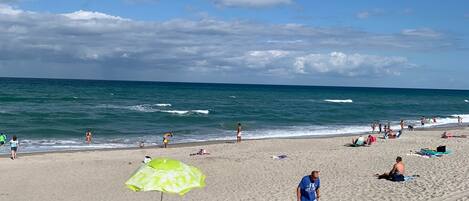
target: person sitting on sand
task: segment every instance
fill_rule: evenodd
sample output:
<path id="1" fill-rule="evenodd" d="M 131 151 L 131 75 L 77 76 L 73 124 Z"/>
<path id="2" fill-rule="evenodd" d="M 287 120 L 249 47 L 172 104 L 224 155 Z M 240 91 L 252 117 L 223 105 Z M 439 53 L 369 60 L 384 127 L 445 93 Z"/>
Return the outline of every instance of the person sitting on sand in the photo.
<path id="1" fill-rule="evenodd" d="M 167 146 L 169 143 L 170 138 L 173 137 L 173 133 L 171 132 L 167 132 L 163 134 L 163 142 L 164 148 L 167 148 Z"/>
<path id="2" fill-rule="evenodd" d="M 452 138 L 453 136 L 450 132 L 446 132 L 446 130 L 442 135 L 441 137 L 444 138 Z"/>
<path id="3" fill-rule="evenodd" d="M 361 146 L 365 145 L 365 140 L 363 136 L 360 136 L 356 139 L 352 138 L 352 144 L 357 146 Z"/>
<path id="4" fill-rule="evenodd" d="M 376 142 L 376 137 L 372 135 L 368 135 L 367 140 L 366 138 L 366 143 L 367 145 L 371 145 Z"/>
<path id="5" fill-rule="evenodd" d="M 404 162 L 403 164 L 402 159 L 399 155 L 396 159 L 396 163 L 394 164 L 392 169 L 389 173 L 385 173 L 381 175 L 377 174 L 379 180 L 380 179 L 386 179 L 392 181 L 396 181 L 396 182 L 400 181 L 404 181 L 404 177 L 405 167 Z"/>
<path id="6" fill-rule="evenodd" d="M 207 150 L 203 149 L 201 149 L 196 153 L 189 154 L 191 155 L 189 156 L 202 155 L 210 155 L 210 154 Z"/>
<path id="7" fill-rule="evenodd" d="M 319 188 L 320 190 L 320 184 L 319 171 L 311 171 L 311 175 L 304 176 L 299 184 L 297 188 L 297 201 L 317 201 L 320 197 L 320 193 Z"/>
<path id="8" fill-rule="evenodd" d="M 85 134 L 86 143 L 91 144 L 92 138 L 92 133 L 90 129 L 88 129 Z"/>

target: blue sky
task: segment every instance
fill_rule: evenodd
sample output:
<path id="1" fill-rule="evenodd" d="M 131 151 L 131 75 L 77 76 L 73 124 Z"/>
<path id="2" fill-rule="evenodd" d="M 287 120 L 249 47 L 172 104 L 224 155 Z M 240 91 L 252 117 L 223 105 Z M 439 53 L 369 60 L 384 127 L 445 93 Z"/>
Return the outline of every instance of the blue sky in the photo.
<path id="1" fill-rule="evenodd" d="M 155 0 L 60 1 L 56 0 L 0 0 L 0 48 L 0 76 L 13 77 L 35 77 L 134 80 L 285 84 L 366 86 L 469 89 L 468 41 L 469 33 L 469 3 L 462 1 L 324 1 L 302 0 L 191 0 L 183 1 Z"/>

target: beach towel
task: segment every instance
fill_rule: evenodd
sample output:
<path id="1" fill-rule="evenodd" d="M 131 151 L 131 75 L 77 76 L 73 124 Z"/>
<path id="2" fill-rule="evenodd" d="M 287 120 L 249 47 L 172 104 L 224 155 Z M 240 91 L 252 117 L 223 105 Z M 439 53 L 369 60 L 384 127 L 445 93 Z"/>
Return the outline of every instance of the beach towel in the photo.
<path id="1" fill-rule="evenodd" d="M 417 178 L 417 177 L 421 177 L 418 175 L 413 175 L 411 176 L 404 176 L 404 181 L 406 182 L 411 181 Z"/>
<path id="2" fill-rule="evenodd" d="M 446 150 L 445 152 L 439 152 L 435 150 L 433 150 L 426 148 L 424 148 L 420 150 L 420 154 L 424 155 L 433 156 L 437 156 L 446 155 L 451 153 L 451 150 L 447 149 Z"/>

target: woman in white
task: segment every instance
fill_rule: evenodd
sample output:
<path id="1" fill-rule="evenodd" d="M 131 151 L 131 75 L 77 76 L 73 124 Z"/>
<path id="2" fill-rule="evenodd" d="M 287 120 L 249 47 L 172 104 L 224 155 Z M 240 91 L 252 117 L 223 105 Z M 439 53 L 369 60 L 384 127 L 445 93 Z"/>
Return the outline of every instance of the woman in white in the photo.
<path id="1" fill-rule="evenodd" d="M 13 160 L 17 158 L 17 157 L 16 153 L 19 145 L 19 142 L 16 135 L 15 136 L 14 135 L 10 141 L 11 153 L 11 159 Z"/>

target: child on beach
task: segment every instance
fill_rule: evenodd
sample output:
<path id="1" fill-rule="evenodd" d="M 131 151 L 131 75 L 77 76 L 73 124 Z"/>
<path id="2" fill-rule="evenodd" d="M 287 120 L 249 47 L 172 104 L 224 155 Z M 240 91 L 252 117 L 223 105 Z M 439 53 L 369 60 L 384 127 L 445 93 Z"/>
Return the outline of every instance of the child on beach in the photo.
<path id="1" fill-rule="evenodd" d="M 238 143 L 241 142 L 241 136 L 242 130 L 241 123 L 238 123 L 237 132 L 237 141 Z"/>
<path id="2" fill-rule="evenodd" d="M 89 144 L 91 144 L 92 138 L 92 134 L 90 129 L 88 129 L 85 134 L 86 142 Z"/>
<path id="3" fill-rule="evenodd" d="M 13 160 L 17 158 L 17 155 L 16 155 L 19 144 L 17 137 L 18 136 L 13 136 L 11 140 L 10 141 L 11 153 L 11 157 L 9 157 Z"/>

